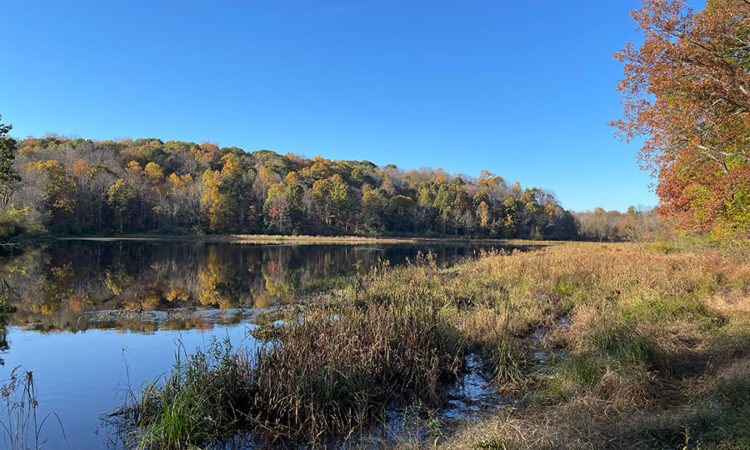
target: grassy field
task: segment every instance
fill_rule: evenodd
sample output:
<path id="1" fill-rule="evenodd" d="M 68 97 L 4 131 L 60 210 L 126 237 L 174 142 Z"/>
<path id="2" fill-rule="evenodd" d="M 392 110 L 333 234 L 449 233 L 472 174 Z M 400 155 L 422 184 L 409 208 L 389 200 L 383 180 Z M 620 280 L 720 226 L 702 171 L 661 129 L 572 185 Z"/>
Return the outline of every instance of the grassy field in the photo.
<path id="1" fill-rule="evenodd" d="M 467 265 L 467 273 L 486 273 L 492 283 L 507 284 L 513 318 L 511 324 L 514 342 L 520 345 L 519 355 L 529 354 L 528 335 L 534 330 L 542 330 L 542 338 L 533 344 L 565 356 L 554 362 L 552 375 L 540 375 L 540 366 L 527 356 L 520 356 L 520 373 L 509 383 L 499 383 L 500 389 L 513 390 L 523 399 L 524 408 L 463 429 L 444 443 L 451 448 L 750 448 L 750 260 L 745 252 L 727 256 L 714 251 L 678 252 L 668 246 L 606 245 L 572 245 L 513 256 L 494 256 Z M 497 319 L 479 320 L 474 328 L 496 328 Z M 480 317 L 488 313 L 476 311 Z"/>
<path id="2" fill-rule="evenodd" d="M 442 446 L 460 448 L 750 448 L 750 282 L 750 260 L 746 251 L 689 250 L 663 245 L 568 243 L 530 252 L 494 253 L 442 270 L 428 255 L 403 268 L 382 266 L 351 279 L 347 286 L 306 299 L 284 326 L 268 325 L 257 332 L 269 342 L 254 353 L 219 343 L 176 366 L 166 383 L 154 383 L 121 411 L 124 439 L 131 445 L 179 448 L 249 431 L 268 442 L 319 442 L 332 434 L 344 437 L 382 421 L 387 409 L 416 404 L 439 410 L 444 390 L 464 371 L 467 354 L 479 354 L 500 393 L 517 400 L 520 407 L 473 422 L 445 424 L 438 438 L 389 444 Z"/>

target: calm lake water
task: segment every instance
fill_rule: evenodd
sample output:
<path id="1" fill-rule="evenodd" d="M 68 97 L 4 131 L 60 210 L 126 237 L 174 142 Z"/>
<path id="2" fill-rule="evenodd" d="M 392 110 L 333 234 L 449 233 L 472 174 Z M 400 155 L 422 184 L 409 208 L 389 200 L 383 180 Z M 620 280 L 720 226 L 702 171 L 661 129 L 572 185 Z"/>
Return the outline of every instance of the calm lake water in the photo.
<path id="1" fill-rule="evenodd" d="M 440 265 L 449 265 L 484 249 L 488 250 L 499 246 L 462 243 L 435 245 L 384 245 L 377 248 L 347 245 L 261 245 L 139 241 L 59 241 L 42 248 L 33 248 L 18 256 L 0 259 L 0 293 L 17 311 L 2 319 L 0 333 L 0 380 L 7 380 L 13 368 L 20 365 L 34 373 L 41 417 L 54 410 L 63 423 L 67 441 L 63 437 L 56 420 L 49 419 L 41 434 L 48 442 L 45 448 L 103 448 L 112 438 L 110 431 L 102 427 L 100 417 L 121 405 L 129 387 L 136 391 L 145 383 L 168 371 L 174 360 L 178 341 L 189 352 L 206 346 L 212 339 L 228 337 L 235 345 L 256 346 L 251 334 L 254 316 L 284 302 L 293 302 L 295 293 L 317 289 L 334 278 L 364 270 L 383 259 L 395 266 L 416 259 L 418 252 L 432 252 Z M 5 406 L 0 406 L 0 420 L 6 420 Z"/>

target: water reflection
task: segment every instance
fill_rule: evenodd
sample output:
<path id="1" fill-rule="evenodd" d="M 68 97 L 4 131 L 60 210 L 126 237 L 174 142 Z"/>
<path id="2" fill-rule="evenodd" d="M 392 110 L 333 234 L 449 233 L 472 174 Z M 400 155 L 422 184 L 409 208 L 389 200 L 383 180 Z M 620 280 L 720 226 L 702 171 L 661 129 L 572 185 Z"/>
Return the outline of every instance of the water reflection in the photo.
<path id="1" fill-rule="evenodd" d="M 242 319 L 242 310 L 267 308 L 281 302 L 292 300 L 297 293 L 318 289 L 358 270 L 365 270 L 381 259 L 396 265 L 416 256 L 418 251 L 434 253 L 439 264 L 447 264 L 488 246 L 461 244 L 432 246 L 394 245 L 376 248 L 324 245 L 241 245 L 209 243 L 115 241 L 111 242 L 66 241 L 31 250 L 0 262 L 0 294 L 16 311 L 5 319 L 9 325 L 23 326 L 39 331 L 64 330 L 75 332 L 92 328 L 106 329 L 117 328 L 145 332 L 168 329 L 210 328 L 214 321 L 184 313 L 200 309 L 237 310 L 227 317 L 221 317 L 222 324 Z M 166 314 L 148 314 L 157 311 Z"/>

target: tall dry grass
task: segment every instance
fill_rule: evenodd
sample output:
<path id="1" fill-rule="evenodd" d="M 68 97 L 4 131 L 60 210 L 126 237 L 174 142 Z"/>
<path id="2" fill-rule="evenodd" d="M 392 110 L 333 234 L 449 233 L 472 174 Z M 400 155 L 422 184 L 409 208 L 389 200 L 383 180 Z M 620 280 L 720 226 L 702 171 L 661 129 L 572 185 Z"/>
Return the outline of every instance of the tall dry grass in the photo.
<path id="1" fill-rule="evenodd" d="M 572 244 L 529 253 L 490 256 L 464 266 L 461 274 L 474 280 L 480 273 L 492 280 L 504 280 L 516 314 L 513 325 L 517 341 L 525 342 L 531 329 L 544 337 L 538 345 L 566 356 L 555 362 L 552 377 L 530 368 L 523 375 L 535 387 L 526 394 L 523 412 L 492 419 L 458 433 L 446 445 L 454 447 L 479 446 L 490 448 L 688 448 L 699 447 L 746 448 L 750 446 L 750 378 L 735 367 L 750 356 L 750 258 L 735 252 L 729 255 L 712 250 L 668 251 L 634 244 Z"/>
<path id="2" fill-rule="evenodd" d="M 142 448 L 181 448 L 193 445 L 218 444 L 250 429 L 264 446 L 280 442 L 318 442 L 325 435 L 346 434 L 386 419 L 386 408 L 414 404 L 437 405 L 442 385 L 455 379 L 462 364 L 465 345 L 462 334 L 437 311 L 426 308 L 400 310 L 377 304 L 364 306 L 332 306 L 313 311 L 294 323 L 277 331 L 271 341 L 256 351 L 233 350 L 228 344 L 214 344 L 205 352 L 199 352 L 173 368 L 165 383 L 152 382 L 132 403 L 125 406 L 114 415 L 121 439 L 126 446 Z"/>

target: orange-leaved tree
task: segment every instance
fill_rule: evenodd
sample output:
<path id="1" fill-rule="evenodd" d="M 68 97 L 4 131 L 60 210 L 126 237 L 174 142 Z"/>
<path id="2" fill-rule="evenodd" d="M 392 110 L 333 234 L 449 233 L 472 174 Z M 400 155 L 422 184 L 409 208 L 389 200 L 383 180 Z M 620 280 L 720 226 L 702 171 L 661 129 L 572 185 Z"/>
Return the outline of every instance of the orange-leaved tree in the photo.
<path id="1" fill-rule="evenodd" d="M 661 215 L 674 219 L 681 227 L 711 233 L 718 237 L 734 234 L 747 237 L 750 230 L 750 0 L 708 0 L 705 9 L 695 12 L 686 5 L 684 0 L 642 0 L 643 6 L 631 14 L 645 37 L 640 48 L 629 44 L 614 57 L 624 63 L 624 77 L 617 86 L 623 97 L 624 113 L 621 119 L 612 123 L 618 130 L 618 134 L 627 140 L 642 136 L 647 139 L 640 150 L 640 160 L 658 176 L 657 193 L 660 199 L 659 211 Z"/>

